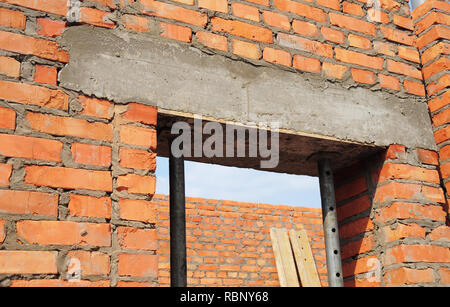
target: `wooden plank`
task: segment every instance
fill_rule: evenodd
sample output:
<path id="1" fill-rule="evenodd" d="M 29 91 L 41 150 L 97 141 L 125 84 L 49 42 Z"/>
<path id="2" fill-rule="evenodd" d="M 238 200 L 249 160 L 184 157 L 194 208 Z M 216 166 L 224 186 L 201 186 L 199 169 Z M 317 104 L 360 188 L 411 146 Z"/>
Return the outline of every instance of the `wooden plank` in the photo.
<path id="1" fill-rule="evenodd" d="M 294 260 L 289 240 L 289 237 L 286 229 L 280 229 L 272 228 L 270 232 L 273 250 L 274 252 L 276 265 L 280 283 L 281 287 L 299 287 L 299 282 Z"/>
<path id="2" fill-rule="evenodd" d="M 317 271 L 311 248 L 310 247 L 306 231 L 303 229 L 298 230 L 289 230 L 289 236 L 290 240 L 294 254 L 298 271 L 300 276 L 300 280 L 303 287 L 321 287 L 320 280 Z"/>

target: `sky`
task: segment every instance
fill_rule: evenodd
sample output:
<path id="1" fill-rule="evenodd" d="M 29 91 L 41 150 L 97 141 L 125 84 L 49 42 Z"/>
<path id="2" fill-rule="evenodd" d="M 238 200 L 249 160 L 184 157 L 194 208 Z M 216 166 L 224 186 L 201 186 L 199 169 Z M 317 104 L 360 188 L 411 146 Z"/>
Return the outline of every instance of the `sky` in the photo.
<path id="1" fill-rule="evenodd" d="M 304 207 L 321 208 L 319 184 L 317 177 L 284 174 L 240 168 L 185 161 L 185 192 L 187 197 L 198 197 L 225 200 L 232 200 L 246 202 L 250 202 L 296 206 Z M 157 157 L 157 163 L 156 176 L 157 180 L 156 193 L 161 194 L 169 194 L 169 181 L 168 158 L 161 157 Z"/>

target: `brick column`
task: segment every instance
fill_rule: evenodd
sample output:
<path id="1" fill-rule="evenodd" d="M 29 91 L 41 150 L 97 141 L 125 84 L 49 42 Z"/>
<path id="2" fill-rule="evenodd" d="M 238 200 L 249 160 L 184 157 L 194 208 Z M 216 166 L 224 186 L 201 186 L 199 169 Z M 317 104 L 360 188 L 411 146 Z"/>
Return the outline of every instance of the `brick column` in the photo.
<path id="1" fill-rule="evenodd" d="M 392 286 L 415 285 L 435 286 L 448 283 L 450 254 L 448 238 L 450 229 L 445 225 L 446 214 L 444 208 L 446 201 L 440 182 L 437 154 L 429 150 L 408 148 L 401 145 L 392 145 L 382 154 L 360 162 L 349 168 L 338 172 L 335 179 L 343 265 L 343 273 L 346 286 Z"/>

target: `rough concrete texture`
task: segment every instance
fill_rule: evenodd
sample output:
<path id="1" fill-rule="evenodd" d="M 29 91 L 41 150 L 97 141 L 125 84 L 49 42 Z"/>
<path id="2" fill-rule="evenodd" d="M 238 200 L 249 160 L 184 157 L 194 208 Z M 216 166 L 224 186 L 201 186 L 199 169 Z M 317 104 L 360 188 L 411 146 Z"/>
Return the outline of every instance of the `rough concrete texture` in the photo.
<path id="1" fill-rule="evenodd" d="M 136 101 L 163 109 L 203 115 L 239 123 L 258 122 L 279 122 L 281 128 L 300 134 L 311 134 L 378 146 L 386 146 L 390 144 L 403 144 L 409 147 L 435 148 L 433 136 L 426 104 L 411 98 L 403 99 L 385 92 L 353 87 L 346 88 L 319 78 L 315 79 L 307 75 L 266 67 L 257 67 L 251 64 L 217 55 L 209 55 L 197 49 L 147 35 L 130 33 L 118 30 L 108 30 L 84 26 L 67 28 L 59 42 L 70 54 L 70 63 L 62 69 L 59 75 L 60 86 L 121 103 Z"/>

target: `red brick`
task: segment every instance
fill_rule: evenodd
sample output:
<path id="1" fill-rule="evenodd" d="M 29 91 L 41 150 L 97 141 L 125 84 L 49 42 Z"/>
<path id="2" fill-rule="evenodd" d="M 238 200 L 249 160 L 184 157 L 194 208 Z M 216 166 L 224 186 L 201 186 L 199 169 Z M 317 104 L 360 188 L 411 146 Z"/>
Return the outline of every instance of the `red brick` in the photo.
<path id="1" fill-rule="evenodd" d="M 4 220 L 0 220 L 0 244 L 4 242 L 6 236 L 6 232 L 5 227 L 6 221 Z"/>
<path id="2" fill-rule="evenodd" d="M 70 199 L 68 207 L 70 216 L 89 217 L 95 217 L 108 219 L 111 218 L 111 199 L 108 197 L 96 197 L 84 195 L 70 194 Z"/>
<path id="3" fill-rule="evenodd" d="M 447 91 L 443 93 L 443 94 L 433 98 L 428 101 L 428 105 L 430 113 L 432 113 L 444 107 L 449 103 L 450 103 L 450 91 Z"/>
<path id="4" fill-rule="evenodd" d="M 152 176 L 142 176 L 134 174 L 126 174 L 128 175 L 119 176 L 117 179 L 117 190 L 120 191 L 126 190 L 129 193 L 142 194 L 153 195 L 155 192 L 156 178 Z"/>
<path id="5" fill-rule="evenodd" d="M 374 50 L 378 53 L 395 57 L 397 52 L 397 45 L 395 45 L 391 43 L 382 42 L 378 41 L 375 41 L 374 44 Z"/>
<path id="6" fill-rule="evenodd" d="M 422 80 L 422 73 L 420 70 L 413 66 L 401 62 L 397 62 L 389 59 L 387 59 L 387 67 L 388 71 L 412 77 L 417 79 Z"/>
<path id="7" fill-rule="evenodd" d="M 107 100 L 88 97 L 79 94 L 78 98 L 83 108 L 82 112 L 80 114 L 91 116 L 108 119 L 111 119 L 113 115 L 113 110 L 114 104 Z"/>
<path id="8" fill-rule="evenodd" d="M 126 281 L 118 281 L 116 287 L 134 287 L 132 288 L 141 287 L 154 287 L 154 284 L 148 282 L 144 282 Z M 159 280 L 160 285 L 162 285 L 161 278 Z"/>
<path id="9" fill-rule="evenodd" d="M 316 0 L 316 4 L 322 6 L 335 10 L 339 11 L 340 9 L 340 1 L 338 0 Z"/>
<path id="10" fill-rule="evenodd" d="M 399 79 L 396 77 L 382 74 L 378 74 L 378 78 L 381 87 L 398 91 L 401 89 Z"/>
<path id="11" fill-rule="evenodd" d="M 294 31 L 295 32 L 302 35 L 314 37 L 318 37 L 318 31 L 317 27 L 313 24 L 308 22 L 303 21 L 294 19 L 292 23 L 292 27 Z"/>
<path id="12" fill-rule="evenodd" d="M 64 92 L 60 90 L 52 90 L 45 87 L 7 81 L 0 81 L 0 98 L 2 99 L 27 105 L 36 105 L 49 108 L 54 108 L 67 110 L 68 106 L 68 95 Z"/>
<path id="13" fill-rule="evenodd" d="M 345 263 L 342 266 L 343 276 L 344 278 L 350 276 L 368 272 L 371 271 L 376 270 L 377 268 L 378 259 L 374 256 L 367 256 L 369 257 L 360 258 L 351 262 Z"/>
<path id="14" fill-rule="evenodd" d="M 398 46 L 398 56 L 402 58 L 412 62 L 420 63 L 420 57 L 418 52 L 417 49 L 403 46 L 399 45 L 401 46 Z"/>
<path id="15" fill-rule="evenodd" d="M 118 237 L 118 241 L 122 249 L 135 250 L 157 250 L 157 229 L 140 229 L 129 227 L 118 227 L 118 231 L 117 233 Z"/>
<path id="16" fill-rule="evenodd" d="M 315 54 L 321 56 L 332 58 L 333 56 L 333 49 L 331 45 L 326 44 L 311 40 L 301 37 L 287 34 L 283 33 L 279 33 L 277 36 L 278 43 L 282 46 L 286 47 L 300 50 Z"/>
<path id="17" fill-rule="evenodd" d="M 426 35 L 422 35 L 418 37 L 415 43 L 415 45 L 418 49 L 422 49 L 423 48 L 429 44 L 440 39 L 450 39 L 450 29 L 440 25 L 439 26 L 435 26 L 431 28 L 432 29 L 428 31 L 427 30 Z"/>
<path id="18" fill-rule="evenodd" d="M 133 149 L 121 147 L 119 151 L 120 161 L 120 165 L 127 168 L 144 169 L 152 171 L 155 171 L 156 167 L 156 154 L 148 152 L 143 150 Z"/>
<path id="19" fill-rule="evenodd" d="M 424 199 L 433 202 L 444 203 L 445 199 L 442 190 L 438 188 L 416 184 L 396 182 L 391 182 L 382 186 L 378 187 L 374 197 L 374 201 L 384 202 L 385 201 L 395 199 Z"/>
<path id="20" fill-rule="evenodd" d="M 440 280 L 442 284 L 450 284 L 450 269 L 448 268 L 440 268 L 438 271 L 438 272 L 440 276 Z"/>
<path id="21" fill-rule="evenodd" d="M 58 216 L 58 194 L 50 194 L 38 192 L 5 190 L 0 190 L 0 212 L 4 214 L 28 214 L 35 215 Z"/>
<path id="22" fill-rule="evenodd" d="M 431 219 L 437 221 L 445 221 L 445 213 L 440 206 L 428 205 L 424 205 L 409 203 L 394 202 L 390 207 L 383 207 L 379 209 L 375 216 L 377 221 L 383 223 L 391 220 L 398 219 Z"/>
<path id="23" fill-rule="evenodd" d="M 448 2 L 444 1 L 436 1 L 432 0 L 434 1 L 427 1 L 421 5 L 411 12 L 411 14 L 414 20 L 417 20 L 424 15 L 430 11 L 434 8 L 444 11 L 450 11 L 450 5 Z"/>
<path id="24" fill-rule="evenodd" d="M 142 6 L 141 8 L 141 12 L 148 15 L 160 17 L 174 20 L 204 28 L 207 22 L 207 17 L 206 13 L 199 12 L 192 10 L 187 9 L 182 7 L 170 4 L 152 0 L 141 0 L 140 2 Z"/>
<path id="25" fill-rule="evenodd" d="M 16 78 L 20 77 L 20 62 L 19 62 L 13 58 L 8 57 L 0 56 L 0 74 L 3 74 L 10 77 Z"/>
<path id="26" fill-rule="evenodd" d="M 389 24 L 390 22 L 389 15 L 383 11 L 372 8 L 369 8 L 367 11 L 367 19 L 372 22 L 380 23 L 385 24 Z"/>
<path id="27" fill-rule="evenodd" d="M 16 114 L 14 110 L 9 108 L 0 107 L 0 129 L 5 129 L 14 130 L 16 125 Z M 0 146 L 0 150 L 1 152 L 2 145 L 1 143 Z M 1 138 L 2 134 L 0 134 Z"/>
<path id="28" fill-rule="evenodd" d="M 440 42 L 422 52 L 421 59 L 422 64 L 424 65 L 433 60 L 441 55 L 446 55 L 450 54 L 450 44 L 446 42 Z"/>
<path id="29" fill-rule="evenodd" d="M 376 26 L 372 23 L 351 17 L 331 12 L 329 14 L 330 19 L 330 23 L 338 27 L 344 28 L 358 32 L 364 33 L 373 36 L 376 34 Z"/>
<path id="30" fill-rule="evenodd" d="M 47 18 L 38 18 L 37 21 L 37 34 L 40 35 L 55 38 L 61 35 L 64 29 L 65 29 L 66 23 L 62 21 L 49 19 Z"/>
<path id="31" fill-rule="evenodd" d="M 197 41 L 198 41 L 206 46 L 210 48 L 226 51 L 228 50 L 228 42 L 226 37 L 224 36 L 202 31 L 198 31 L 196 34 Z"/>
<path id="32" fill-rule="evenodd" d="M 342 44 L 345 40 L 345 36 L 344 33 L 338 30 L 330 28 L 324 27 L 321 28 L 321 33 L 323 37 L 327 40 L 338 44 Z"/>
<path id="33" fill-rule="evenodd" d="M 76 259 L 77 263 L 79 261 L 81 273 L 82 277 L 86 276 L 101 275 L 108 275 L 110 271 L 110 259 L 108 255 L 100 252 L 78 251 L 70 251 L 67 256 L 70 259 Z"/>
<path id="34" fill-rule="evenodd" d="M 24 179 L 26 184 L 30 184 L 38 186 L 47 186 L 56 188 L 75 189 L 84 189 L 91 190 L 112 191 L 112 182 L 111 173 L 107 171 L 98 171 L 60 167 L 38 166 L 26 166 L 25 168 L 26 174 Z"/>
<path id="35" fill-rule="evenodd" d="M 450 139 L 450 126 L 447 126 L 434 132 L 434 134 L 435 140 L 437 144 L 441 143 L 449 139 Z"/>
<path id="36" fill-rule="evenodd" d="M 9 164 L 0 163 L 0 186 L 9 186 L 10 181 L 10 177 L 12 173 L 12 166 L 13 165 Z"/>
<path id="37" fill-rule="evenodd" d="M 291 66 L 291 57 L 290 53 L 282 50 L 270 48 L 271 47 L 266 47 L 263 52 L 263 59 L 267 61 L 272 63 L 279 64 L 287 66 Z"/>
<path id="38" fill-rule="evenodd" d="M 446 13 L 437 12 L 433 11 L 435 12 L 431 12 L 426 16 L 415 24 L 415 30 L 418 36 L 419 35 L 424 31 L 430 28 L 434 25 L 437 24 L 446 25 L 450 25 L 450 17 L 449 13 L 445 14 Z"/>
<path id="39" fill-rule="evenodd" d="M 68 2 L 65 0 L 54 0 L 50 2 L 46 0 L 1 0 L 1 2 L 9 4 L 21 6 L 32 9 L 36 10 L 50 13 L 63 16 L 67 16 L 66 15 L 68 11 L 68 6 L 67 8 Z"/>
<path id="40" fill-rule="evenodd" d="M 379 70 L 383 69 L 384 59 L 379 57 L 369 56 L 365 54 L 353 51 L 343 49 L 336 47 L 335 50 L 337 60 L 347 63 L 354 64 L 375 69 Z"/>
<path id="41" fill-rule="evenodd" d="M 371 40 L 361 36 L 352 34 L 351 33 L 348 35 L 348 39 L 350 46 L 353 46 L 359 48 L 368 50 L 372 49 L 372 45 Z"/>
<path id="42" fill-rule="evenodd" d="M 151 106 L 135 103 L 129 103 L 127 110 L 124 114 L 123 112 L 122 118 L 128 121 L 139 122 L 148 125 L 156 126 L 157 122 L 157 107 Z"/>
<path id="43" fill-rule="evenodd" d="M 372 250 L 374 248 L 375 244 L 373 235 L 370 235 L 356 241 L 351 241 L 348 243 L 342 246 L 341 251 L 341 255 L 342 259 L 350 258 L 351 257 L 365 253 Z"/>
<path id="44" fill-rule="evenodd" d="M 287 16 L 273 12 L 269 11 L 263 11 L 263 15 L 264 21 L 267 25 L 279 28 L 286 30 L 289 30 L 291 26 L 290 23 L 289 19 Z"/>
<path id="45" fill-rule="evenodd" d="M 322 69 L 324 73 L 328 76 L 333 78 L 342 79 L 348 70 L 348 67 L 342 65 L 329 63 L 330 62 L 324 62 L 322 65 Z"/>
<path id="46" fill-rule="evenodd" d="M 54 274 L 58 273 L 56 262 L 58 253 L 51 251 L 4 251 L 0 251 L 0 274 Z"/>
<path id="47" fill-rule="evenodd" d="M 428 96 L 432 96 L 438 92 L 444 89 L 450 85 L 450 74 L 448 73 L 447 73 L 443 75 L 436 81 L 432 82 L 427 86 L 427 90 Z"/>
<path id="48" fill-rule="evenodd" d="M 300 16 L 306 17 L 307 19 L 311 19 L 319 22 L 326 23 L 327 19 L 326 13 L 321 9 L 315 8 L 305 4 L 290 0 L 274 0 L 273 5 L 277 8 L 282 11 L 293 13 Z"/>
<path id="49" fill-rule="evenodd" d="M 392 286 L 396 286 L 409 285 L 419 283 L 425 283 L 434 282 L 433 269 L 414 269 L 403 267 L 391 270 L 390 270 L 385 273 L 385 281 L 387 285 Z"/>
<path id="50" fill-rule="evenodd" d="M 355 215 L 359 213 L 361 213 L 371 208 L 371 203 L 369 198 L 366 194 L 362 196 L 357 198 L 345 204 L 338 207 L 337 211 L 338 221 L 341 221 L 345 219 Z"/>
<path id="51" fill-rule="evenodd" d="M 111 15 L 111 13 L 99 10 L 92 8 L 85 7 L 81 7 L 80 10 L 80 18 L 79 22 L 106 28 L 114 28 L 115 26 L 114 22 L 110 20 L 109 19 L 109 15 Z"/>
<path id="52" fill-rule="evenodd" d="M 69 281 L 57 279 L 34 279 L 30 280 L 11 280 L 11 287 L 47 287 L 51 288 L 58 287 L 110 287 L 110 281 L 108 280 L 91 281 L 85 280 L 80 280 L 75 282 L 73 281 Z"/>
<path id="53" fill-rule="evenodd" d="M 7 134 L 0 134 L 0 154 L 10 157 L 17 157 L 36 160 L 43 160 L 61 162 L 61 153 L 63 145 L 61 142 L 53 140 Z"/>
<path id="54" fill-rule="evenodd" d="M 450 227 L 446 226 L 445 224 L 434 229 L 428 236 L 428 238 L 434 241 L 440 241 L 438 240 L 445 241 L 450 241 Z"/>
<path id="55" fill-rule="evenodd" d="M 439 184 L 440 180 L 439 175 L 437 171 L 405 164 L 385 163 L 382 168 L 378 178 L 378 182 L 382 182 L 391 179 L 403 179 L 428 182 Z"/>
<path id="56" fill-rule="evenodd" d="M 438 73 L 446 70 L 450 68 L 450 59 L 446 57 L 441 57 L 441 58 L 422 68 L 423 75 L 425 80 L 430 78 L 434 75 Z"/>
<path id="57" fill-rule="evenodd" d="M 365 13 L 361 5 L 355 3 L 347 2 L 349 1 L 344 1 L 343 4 L 343 12 L 345 13 L 354 15 L 359 16 L 364 16 L 365 14 Z"/>
<path id="58" fill-rule="evenodd" d="M 415 244 L 413 245 L 400 245 L 388 248 L 385 255 L 385 265 L 389 265 L 398 263 L 411 262 L 427 262 L 446 263 L 450 263 L 450 249 L 444 247 L 432 245 L 419 245 Z"/>
<path id="59" fill-rule="evenodd" d="M 321 69 L 321 64 L 319 60 L 314 58 L 310 58 L 299 55 L 294 55 L 293 60 L 293 67 L 300 70 L 305 71 L 316 73 L 320 73 Z"/>
<path id="60" fill-rule="evenodd" d="M 23 54 L 32 55 L 46 59 L 67 63 L 69 60 L 69 56 L 67 52 L 60 49 L 59 45 L 55 42 L 43 39 L 31 37 L 19 34 L 8 32 L 0 31 L 0 48 L 8 51 L 15 52 Z"/>
<path id="61" fill-rule="evenodd" d="M 435 114 L 434 115 L 432 118 L 433 125 L 436 127 L 446 124 L 450 122 L 450 109 L 445 109 Z"/>
<path id="62" fill-rule="evenodd" d="M 354 80 L 356 82 L 368 84 L 374 84 L 375 82 L 375 75 L 374 73 L 370 71 L 353 68 L 351 68 L 351 73 Z"/>
<path id="63" fill-rule="evenodd" d="M 35 69 L 34 81 L 39 83 L 46 84 L 55 85 L 56 87 L 57 81 L 57 71 L 56 67 L 46 66 L 47 65 L 42 65 L 36 64 Z"/>
<path id="64" fill-rule="evenodd" d="M 447 146 L 442 147 L 439 152 L 439 159 L 442 160 L 446 160 L 450 158 L 450 145 L 445 145 Z M 433 159 L 429 161 L 435 162 L 435 159 L 434 161 L 435 156 L 432 156 Z M 421 155 L 425 155 L 426 156 L 425 154 L 421 154 Z M 418 153 L 419 155 L 419 152 Z"/>
<path id="65" fill-rule="evenodd" d="M 162 22 L 160 22 L 160 28 L 162 29 L 161 36 L 164 37 L 184 42 L 191 42 L 192 38 L 192 31 L 190 28 L 173 24 Z"/>
<path id="66" fill-rule="evenodd" d="M 32 129 L 54 135 L 79 137 L 83 138 L 101 140 L 112 141 L 112 125 L 98 122 L 92 122 L 70 117 L 63 117 L 48 115 L 47 114 L 33 113 L 29 112 L 26 117 L 26 118 Z"/>
<path id="67" fill-rule="evenodd" d="M 418 148 L 416 150 L 419 162 L 426 164 L 434 165 L 438 165 L 438 154 L 434 151 Z"/>
<path id="68" fill-rule="evenodd" d="M 416 224 L 409 224 L 405 225 L 400 223 L 395 224 L 397 225 L 391 226 L 393 225 L 384 226 L 381 230 L 383 237 L 385 242 L 389 242 L 399 240 L 405 238 L 419 238 L 424 239 L 426 234 L 426 229 L 423 228 Z M 396 227 L 393 230 L 392 227 Z"/>
<path id="69" fill-rule="evenodd" d="M 380 26 L 380 30 L 384 37 L 388 40 L 402 44 L 413 46 L 415 42 L 415 39 L 413 35 L 409 35 L 409 32 L 406 32 L 383 26 Z"/>
<path id="70" fill-rule="evenodd" d="M 360 177 L 348 183 L 338 187 L 335 192 L 336 196 L 336 201 L 339 202 L 346 199 L 364 192 L 367 190 L 367 186 L 366 181 L 364 177 Z"/>
<path id="71" fill-rule="evenodd" d="M 261 58 L 261 52 L 258 45 L 251 43 L 235 39 L 232 39 L 232 49 L 233 53 L 240 56 L 257 60 Z"/>
<path id="72" fill-rule="evenodd" d="M 141 221 L 147 223 L 152 223 L 156 222 L 156 209 L 154 204 L 148 201 L 143 200 L 139 200 L 125 199 L 121 198 L 118 203 L 120 210 L 120 218 L 126 220 Z"/>
<path id="73" fill-rule="evenodd" d="M 395 14 L 393 16 L 393 20 L 394 24 L 405 29 L 413 31 L 414 29 L 413 22 L 411 18 L 405 17 Z"/>
<path id="74" fill-rule="evenodd" d="M 374 226 L 371 220 L 367 217 L 365 217 L 348 223 L 340 226 L 339 228 L 339 232 L 340 238 L 344 239 L 352 237 L 362 233 L 368 232 L 374 229 Z"/>
<path id="75" fill-rule="evenodd" d="M 259 11 L 257 7 L 251 6 L 244 4 L 236 2 L 233 2 L 231 5 L 232 10 L 234 15 L 238 17 L 248 19 L 257 22 L 261 21 L 260 20 Z M 227 3 L 227 1 L 224 2 Z"/>
<path id="76" fill-rule="evenodd" d="M 2 26 L 12 28 L 16 28 L 24 30 L 26 25 L 26 18 L 23 12 L 10 10 L 2 8 L 0 8 L 0 26 Z"/>
<path id="77" fill-rule="evenodd" d="M 228 13 L 228 1 L 226 0 L 198 0 L 198 4 L 199 8 L 205 8 L 210 10 L 217 11 L 224 13 Z"/>
<path id="78" fill-rule="evenodd" d="M 126 14 L 125 13 L 122 17 L 122 22 L 123 26 L 127 29 L 136 31 L 141 32 L 151 32 L 151 26 L 156 24 L 157 23 L 153 20 L 144 17 Z"/>
<path id="79" fill-rule="evenodd" d="M 87 144 L 77 143 L 73 143 L 71 149 L 74 162 L 84 164 L 102 166 L 110 166 L 111 164 L 112 151 L 110 147 L 106 146 L 100 146 Z"/>
<path id="80" fill-rule="evenodd" d="M 272 35 L 272 31 L 266 28 L 261 27 L 246 23 L 236 20 L 229 20 L 223 19 L 219 17 L 214 17 L 211 19 L 212 27 L 212 31 L 223 32 L 238 36 L 249 39 L 271 44 L 273 41 Z"/>
<path id="81" fill-rule="evenodd" d="M 147 277 L 158 277 L 158 255 L 140 254 L 130 254 L 124 253 L 118 255 L 118 274 L 121 276 Z"/>
<path id="82" fill-rule="evenodd" d="M 129 126 L 122 126 L 120 132 L 120 139 L 122 143 L 132 145 L 140 146 L 149 148 L 153 151 L 156 151 L 157 142 L 156 135 L 156 130 L 140 127 L 128 125 Z"/>
<path id="83" fill-rule="evenodd" d="M 16 225 L 17 235 L 22 239 L 31 244 L 48 245 L 78 245 L 82 246 L 86 245 L 95 246 L 110 246 L 111 242 L 110 235 L 110 224 L 88 223 L 80 223 L 68 221 L 18 221 Z"/>
<path id="84" fill-rule="evenodd" d="M 89 1 L 97 3 L 103 6 L 108 7 L 114 9 L 116 8 L 116 6 L 114 2 L 114 0 L 89 0 Z M 83 0 L 81 1 L 85 1 L 87 0 Z"/>

